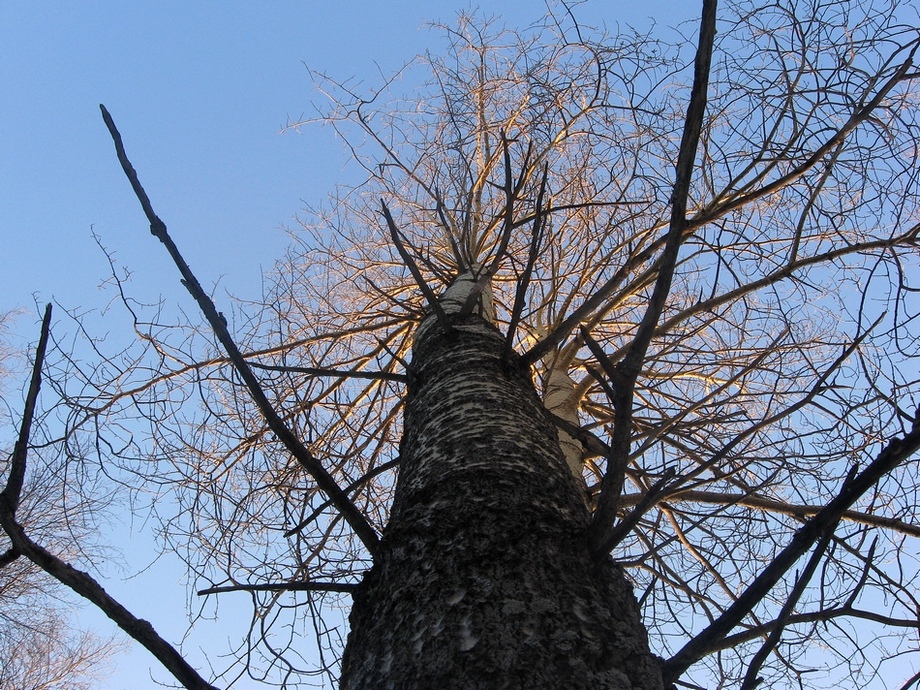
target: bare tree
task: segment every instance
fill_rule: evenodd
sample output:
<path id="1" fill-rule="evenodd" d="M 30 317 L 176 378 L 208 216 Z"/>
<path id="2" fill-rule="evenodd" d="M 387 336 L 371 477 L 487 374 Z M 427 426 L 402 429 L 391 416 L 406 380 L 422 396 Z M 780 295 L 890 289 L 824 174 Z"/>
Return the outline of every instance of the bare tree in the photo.
<path id="1" fill-rule="evenodd" d="M 318 119 L 335 127 L 366 171 L 366 180 L 310 214 L 265 298 L 225 317 L 202 288 L 149 202 L 108 115 L 118 154 L 156 235 L 172 255 L 214 334 L 127 306 L 134 319 L 139 342 L 91 372 L 58 349 L 53 382 L 69 409 L 63 446 L 86 445 L 178 510 L 160 516 L 169 545 L 183 555 L 206 596 L 251 596 L 253 621 L 221 683 L 245 675 L 290 687 L 322 671 L 345 687 L 864 687 L 875 679 L 915 688 L 920 674 L 892 680 L 888 661 L 916 650 L 917 616 L 917 451 L 916 288 L 911 281 L 920 236 L 916 11 L 893 2 L 737 2 L 718 9 L 710 0 L 687 35 L 603 33 L 575 24 L 566 7 L 539 26 L 517 33 L 472 16 L 445 28 L 451 45 L 370 95 L 316 74 L 332 105 Z M 351 608 L 348 642 L 339 610 Z M 308 658 L 306 637 L 314 639 L 318 660 Z"/>
<path id="2" fill-rule="evenodd" d="M 119 647 L 110 641 L 101 640 L 90 632 L 74 630 L 70 621 L 58 612 L 47 612 L 48 597 L 44 596 L 39 600 L 31 600 L 40 613 L 36 616 L 33 608 L 23 620 L 12 620 L 5 615 L 0 634 L 0 650 L 3 654 L 4 663 L 0 669 L 0 687 L 25 690 L 91 690 L 108 674 L 105 661 L 113 656 Z M 18 608 L 22 601 L 18 599 L 12 603 Z M 4 592 L 6 608 L 8 593 Z"/>

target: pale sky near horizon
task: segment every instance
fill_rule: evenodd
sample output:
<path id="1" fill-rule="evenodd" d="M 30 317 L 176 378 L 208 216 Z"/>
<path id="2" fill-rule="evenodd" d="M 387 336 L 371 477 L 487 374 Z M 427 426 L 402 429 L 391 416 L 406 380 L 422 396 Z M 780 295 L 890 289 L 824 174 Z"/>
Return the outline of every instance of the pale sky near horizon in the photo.
<path id="1" fill-rule="evenodd" d="M 196 314 L 161 246 L 148 233 L 147 223 L 119 167 L 97 106 L 103 102 L 115 118 L 130 156 L 158 212 L 206 288 L 217 284 L 241 298 L 258 299 L 262 274 L 288 245 L 284 229 L 306 202 L 318 202 L 349 174 L 346 152 L 327 127 L 311 126 L 299 133 L 280 133 L 286 122 L 313 113 L 311 103 L 319 100 L 306 67 L 373 85 L 427 48 L 437 51 L 442 37 L 425 26 L 432 20 L 450 21 L 471 3 L 449 0 L 300 0 L 257 3 L 229 0 L 96 1 L 4 0 L 0 3 L 0 192 L 0 313 L 18 309 L 24 312 L 14 323 L 13 344 L 21 347 L 37 338 L 38 305 L 53 299 L 64 309 L 102 310 L 112 294 L 97 289 L 110 269 L 92 234 L 133 274 L 132 291 L 140 300 L 155 301 L 161 296 Z M 175 567 L 164 561 L 137 578 L 125 579 L 113 570 L 103 585 L 175 643 L 182 634 L 187 597 Z M 660 0 L 588 0 L 575 14 L 586 23 L 620 21 L 647 28 L 653 21 L 669 26 L 698 13 L 697 3 Z M 152 690 L 159 687 L 149 676 L 165 681 L 170 678 L 145 651 L 136 647 L 116 660 L 117 670 L 99 690 Z M 525 26 L 545 13 L 543 0 L 497 0 L 487 4 L 489 14 L 501 15 L 510 27 Z M 113 630 L 101 616 L 85 615 L 103 635 Z M 129 557 L 148 559 L 151 554 L 128 545 Z M 115 525 L 111 538 L 128 538 L 127 526 Z M 247 690 L 260 686 L 244 679 L 232 687 Z M 193 664 L 202 658 L 192 649 Z"/>

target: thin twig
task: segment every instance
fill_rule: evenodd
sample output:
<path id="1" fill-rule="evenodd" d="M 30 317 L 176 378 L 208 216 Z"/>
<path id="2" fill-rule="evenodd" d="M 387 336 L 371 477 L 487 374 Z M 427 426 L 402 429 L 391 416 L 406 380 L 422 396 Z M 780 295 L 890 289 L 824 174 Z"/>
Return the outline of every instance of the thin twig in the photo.
<path id="1" fill-rule="evenodd" d="M 812 518 L 795 534 L 790 542 L 756 578 L 748 588 L 711 624 L 687 643 L 683 648 L 663 665 L 663 674 L 666 684 L 675 680 L 694 663 L 702 657 L 743 620 L 802 555 L 831 528 L 854 503 L 883 477 L 920 448 L 920 428 L 916 428 L 902 438 L 896 438 L 889 442 L 868 466 L 851 481 L 845 482 L 837 496 Z"/>
<path id="2" fill-rule="evenodd" d="M 366 483 L 371 479 L 388 470 L 398 467 L 400 462 L 399 457 L 380 465 L 369 471 L 344 488 L 345 493 L 350 493 Z M 285 538 L 290 537 L 301 531 L 320 515 L 323 511 L 331 505 L 331 501 L 327 499 L 313 510 L 310 514 L 295 526 L 284 533 Z"/>
<path id="3" fill-rule="evenodd" d="M 189 690 L 217 690 L 201 677 L 170 644 L 158 635 L 150 623 L 136 617 L 113 598 L 88 574 L 76 569 L 29 538 L 24 529 L 16 520 L 15 515 L 19 503 L 26 467 L 30 434 L 38 394 L 41 384 L 41 372 L 49 336 L 52 310 L 49 303 L 45 309 L 41 332 L 17 442 L 11 459 L 10 474 L 4 489 L 0 494 L 0 524 L 12 543 L 12 547 L 0 559 L 7 563 L 20 554 L 79 595 L 96 605 L 125 632 L 144 646 Z"/>
<path id="4" fill-rule="evenodd" d="M 783 631 L 787 625 L 796 605 L 823 558 L 840 518 L 838 515 L 837 521 L 832 524 L 828 525 L 818 542 L 802 573 L 796 580 L 775 622 L 775 626 L 771 631 L 766 640 L 754 656 L 749 666 L 740 690 L 754 690 L 764 681 L 758 675 L 763 663 L 779 642 Z M 857 468 L 854 465 L 843 485 L 853 480 Z"/>
<path id="5" fill-rule="evenodd" d="M 761 496 L 755 493 L 734 493 L 688 489 L 670 489 L 662 494 L 661 499 L 670 504 L 681 503 L 697 503 L 721 506 L 739 506 L 769 513 L 784 515 L 800 519 L 806 519 L 820 512 L 825 506 L 817 505 L 789 503 Z M 846 510 L 842 516 L 845 521 L 892 530 L 916 538 L 920 538 L 920 526 L 905 522 L 896 518 L 870 514 L 856 510 Z M 619 507 L 638 505 L 645 501 L 645 493 L 626 493 L 620 497 Z"/>
<path id="6" fill-rule="evenodd" d="M 136 617 L 103 589 L 90 575 L 74 568 L 30 539 L 19 524 L 12 517 L 6 508 L 0 511 L 0 521 L 16 548 L 31 561 L 47 573 L 96 606 L 112 620 L 126 633 L 151 652 L 170 673 L 188 690 L 217 690 L 205 680 L 188 663 L 175 648 L 163 639 L 148 621 Z"/>
<path id="7" fill-rule="evenodd" d="M 821 146 L 817 149 L 802 163 L 761 188 L 735 197 L 721 205 L 703 210 L 700 214 L 699 222 L 709 222 L 751 202 L 778 191 L 803 176 L 843 142 L 850 133 L 863 123 L 871 120 L 874 111 L 880 107 L 893 89 L 904 80 L 912 78 L 910 70 L 913 65 L 913 59 L 920 45 L 919 41 L 909 53 L 906 59 L 869 102 L 851 114 L 847 121 Z"/>
<path id="8" fill-rule="evenodd" d="M 837 618 L 848 617 L 869 621 L 889 626 L 918 629 L 918 622 L 916 618 L 908 619 L 901 619 L 883 615 L 876 612 L 859 609 L 847 605 L 840 607 L 790 615 L 786 622 L 786 627 L 805 623 L 826 622 Z M 753 626 L 743 631 L 729 636 L 718 642 L 716 646 L 708 651 L 714 652 L 726 649 L 736 649 L 741 645 L 768 634 L 779 622 L 775 620 Z"/>

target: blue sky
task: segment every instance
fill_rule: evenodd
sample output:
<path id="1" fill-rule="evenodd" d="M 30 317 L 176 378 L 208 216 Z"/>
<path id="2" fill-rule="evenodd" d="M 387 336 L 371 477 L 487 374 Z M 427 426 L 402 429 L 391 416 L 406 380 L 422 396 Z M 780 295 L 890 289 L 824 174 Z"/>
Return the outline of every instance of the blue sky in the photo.
<path id="1" fill-rule="evenodd" d="M 311 113 L 317 99 L 305 66 L 372 84 L 427 48 L 437 48 L 441 36 L 424 27 L 429 20 L 449 20 L 468 3 L 443 0 L 428 2 L 205 2 L 31 2 L 7 0 L 0 5 L 0 80 L 5 96 L 0 103 L 0 232 L 5 240 L 0 310 L 57 297 L 64 305 L 90 305 L 94 287 L 108 267 L 90 235 L 94 231 L 139 280 L 156 292 L 171 280 L 165 256 L 156 256 L 146 235 L 138 235 L 138 207 L 118 167 L 97 106 L 106 104 L 124 135 L 128 151 L 159 211 L 207 285 L 218 279 L 233 292 L 257 290 L 261 268 L 268 267 L 286 243 L 281 229 L 307 200 L 318 200 L 344 175 L 345 153 L 328 128 L 310 127 L 301 134 L 279 132 L 287 120 Z M 506 17 L 511 25 L 523 25 L 543 14 L 544 2 L 518 0 L 489 4 L 490 11 Z M 596 19 L 603 4 L 605 19 L 649 23 L 629 2 L 591 3 L 580 9 L 580 16 Z M 672 15 L 661 1 L 642 4 L 646 14 Z"/>
<path id="2" fill-rule="evenodd" d="M 380 2 L 289 0 L 262 3 L 171 1 L 152 2 L 5 0 L 0 5 L 0 159 L 0 311 L 24 310 L 14 325 L 16 346 L 35 340 L 38 304 L 54 299 L 65 309 L 100 310 L 112 296 L 98 289 L 109 267 L 92 234 L 132 273 L 131 293 L 147 302 L 162 298 L 195 312 L 164 252 L 149 234 L 143 215 L 118 165 L 97 105 L 104 102 L 116 120 L 131 158 L 157 210 L 206 288 L 218 284 L 240 297 L 258 299 L 261 275 L 286 248 L 285 228 L 305 202 L 317 202 L 350 174 L 346 153 L 328 128 L 308 127 L 300 133 L 279 133 L 286 121 L 311 114 L 318 99 L 305 66 L 373 84 L 425 49 L 438 50 L 440 35 L 425 28 L 429 20 L 450 20 L 469 3 L 446 0 Z M 112 570 L 105 586 L 172 639 L 182 634 L 186 597 L 176 569 L 166 561 L 128 581 Z M 582 21 L 626 22 L 648 27 L 653 16 L 666 26 L 697 12 L 694 4 L 647 0 L 591 0 L 576 11 Z M 108 688 L 153 689 L 146 652 L 137 649 L 121 658 Z M 541 0 L 489 2 L 489 12 L 506 17 L 508 25 L 523 26 L 544 14 Z M 142 563 L 150 554 L 121 525 L 110 537 L 127 545 L 126 558 Z M 104 633 L 110 629 L 106 620 L 87 614 L 85 619 Z"/>

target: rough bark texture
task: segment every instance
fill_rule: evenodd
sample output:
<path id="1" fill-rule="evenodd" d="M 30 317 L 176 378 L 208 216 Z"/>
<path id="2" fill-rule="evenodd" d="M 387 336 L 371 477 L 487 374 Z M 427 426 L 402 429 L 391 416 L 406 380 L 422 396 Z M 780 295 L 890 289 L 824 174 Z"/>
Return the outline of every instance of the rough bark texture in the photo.
<path id="1" fill-rule="evenodd" d="M 459 320 L 447 334 L 429 317 L 416 335 L 413 365 L 415 376 L 407 401 L 400 473 L 391 518 L 373 566 L 355 595 L 341 681 L 343 690 L 486 688 L 661 690 L 659 661 L 650 654 L 631 585 L 611 561 L 596 565 L 589 556 L 585 537 L 588 515 L 577 484 L 567 466 L 556 435 L 526 371 L 501 359 L 503 337 L 494 327 L 475 314 Z"/>

